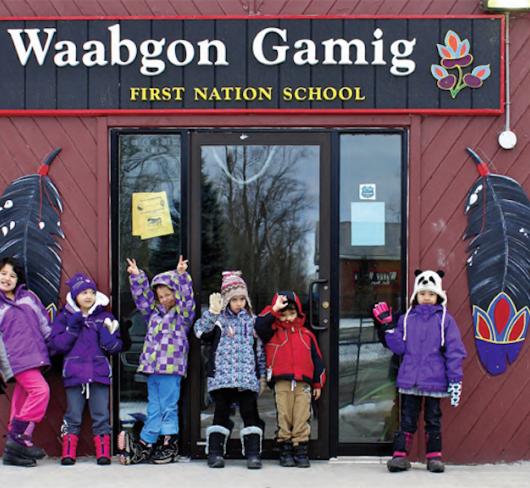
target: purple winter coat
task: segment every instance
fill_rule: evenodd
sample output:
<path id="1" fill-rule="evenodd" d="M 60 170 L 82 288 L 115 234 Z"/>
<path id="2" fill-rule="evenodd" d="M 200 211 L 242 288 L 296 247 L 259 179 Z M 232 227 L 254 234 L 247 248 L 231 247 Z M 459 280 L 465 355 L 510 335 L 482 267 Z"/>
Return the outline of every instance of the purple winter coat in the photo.
<path id="1" fill-rule="evenodd" d="M 68 292 L 67 299 L 67 304 L 56 318 L 52 326 L 52 333 L 48 342 L 51 354 L 64 354 L 63 373 L 64 387 L 71 387 L 91 383 L 99 383 L 107 385 L 111 383 L 112 370 L 107 355 L 121 352 L 122 344 L 118 328 L 112 335 L 104 324 L 114 320 L 114 316 L 103 308 L 109 303 L 108 297 L 97 291 L 96 302 L 89 312 L 87 316 L 82 316 L 79 309 Z"/>
<path id="2" fill-rule="evenodd" d="M 408 314 L 406 336 L 404 341 L 404 323 L 405 315 L 401 316 L 395 329 L 386 332 L 385 337 L 387 345 L 393 352 L 402 357 L 397 379 L 398 388 L 409 389 L 414 388 L 429 392 L 447 392 L 449 382 L 462 382 L 463 374 L 462 362 L 466 356 L 466 351 L 461 339 L 459 329 L 453 317 L 446 311 L 444 326 L 445 343 L 442 348 L 441 323 L 444 308 L 440 305 L 415 305 Z"/>
<path id="3" fill-rule="evenodd" d="M 51 365 L 45 340 L 50 336 L 49 316 L 37 295 L 26 289 L 25 285 L 19 285 L 15 291 L 14 300 L 8 299 L 4 293 L 0 290 L 0 371 L 6 382 L 19 373 L 32 369 L 45 367 Z"/>

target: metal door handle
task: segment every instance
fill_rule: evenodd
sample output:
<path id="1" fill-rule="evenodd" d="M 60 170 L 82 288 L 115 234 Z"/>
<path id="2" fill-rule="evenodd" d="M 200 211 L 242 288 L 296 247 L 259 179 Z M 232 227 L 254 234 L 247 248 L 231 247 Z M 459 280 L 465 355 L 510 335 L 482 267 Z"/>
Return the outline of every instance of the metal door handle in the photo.
<path id="1" fill-rule="evenodd" d="M 326 284 L 329 280 L 321 278 L 323 279 L 318 279 L 310 282 L 309 287 L 309 323 L 310 327 L 314 330 L 327 330 L 328 326 L 326 325 L 322 326 L 320 325 L 313 325 L 313 289 L 315 285 Z M 326 319 L 326 324 L 329 322 Z"/>

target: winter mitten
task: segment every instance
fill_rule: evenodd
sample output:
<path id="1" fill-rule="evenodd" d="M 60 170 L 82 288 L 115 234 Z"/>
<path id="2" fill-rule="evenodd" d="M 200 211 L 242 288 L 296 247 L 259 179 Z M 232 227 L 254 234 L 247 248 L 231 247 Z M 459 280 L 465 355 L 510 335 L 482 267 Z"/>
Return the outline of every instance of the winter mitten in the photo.
<path id="1" fill-rule="evenodd" d="M 378 302 L 374 307 L 372 311 L 374 317 L 379 324 L 383 325 L 386 330 L 392 329 L 396 326 L 393 325 L 392 308 L 388 306 L 388 304 L 384 302 Z"/>
<path id="2" fill-rule="evenodd" d="M 75 333 L 79 333 L 84 322 L 84 318 L 81 312 L 77 312 L 72 314 L 67 317 L 67 322 L 68 330 Z"/>
<path id="3" fill-rule="evenodd" d="M 119 322 L 115 319 L 113 320 L 108 317 L 104 319 L 104 326 L 106 327 L 110 334 L 114 334 L 119 328 Z"/>
<path id="4" fill-rule="evenodd" d="M 451 404 L 453 407 L 457 407 L 459 404 L 462 391 L 462 382 L 450 382 L 448 388 L 448 393 L 450 394 L 450 398 Z"/>
<path id="5" fill-rule="evenodd" d="M 209 311 L 213 314 L 218 315 L 221 313 L 222 309 L 222 298 L 220 293 L 212 293 L 209 297 Z"/>

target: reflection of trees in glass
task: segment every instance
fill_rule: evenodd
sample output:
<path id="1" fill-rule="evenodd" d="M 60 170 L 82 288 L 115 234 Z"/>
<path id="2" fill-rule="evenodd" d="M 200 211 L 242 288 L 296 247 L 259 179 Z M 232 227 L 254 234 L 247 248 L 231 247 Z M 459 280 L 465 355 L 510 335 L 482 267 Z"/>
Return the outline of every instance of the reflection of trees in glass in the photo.
<path id="1" fill-rule="evenodd" d="M 308 233 L 314 232 L 318 215 L 314 210 L 316 202 L 306 186 L 297 176 L 299 172 L 298 164 L 308 157 L 305 148 L 301 146 L 226 146 L 203 149 L 203 166 L 205 182 L 215 185 L 218 201 L 224 211 L 219 219 L 220 236 L 227 251 L 223 261 L 222 269 L 241 269 L 246 279 L 257 310 L 270 300 L 272 292 L 278 289 L 294 289 L 304 293 L 308 286 L 307 253 Z M 263 172 L 263 165 L 271 155 L 271 151 L 275 151 L 269 167 Z M 209 252 L 210 241 L 203 241 L 203 264 L 205 253 Z M 239 182 L 248 180 L 262 170 L 262 175 L 245 185 Z M 213 280 L 218 288 L 221 276 L 217 275 Z M 204 207 L 205 203 L 203 196 L 203 226 L 205 221 Z"/>
<path id="2" fill-rule="evenodd" d="M 180 135 L 124 135 L 120 137 L 120 165 L 119 169 L 120 187 L 119 201 L 120 209 L 120 279 L 122 303 L 121 312 L 129 311 L 133 305 L 129 296 L 125 257 L 130 256 L 136 258 L 140 266 L 151 275 L 167 270 L 176 264 L 180 249 Z M 174 234 L 145 240 L 137 236 L 132 236 L 132 213 L 131 208 L 132 194 L 136 192 L 158 192 L 163 191 L 167 193 Z"/>
<path id="3" fill-rule="evenodd" d="M 213 292 L 218 292 L 221 280 L 221 273 L 224 269 L 226 252 L 225 247 L 226 244 L 223 233 L 223 220 L 221 207 L 219 201 L 219 192 L 214 187 L 213 182 L 209 181 L 204 173 L 201 173 L 201 188 L 202 210 L 201 241 L 202 249 L 201 264 L 202 288 L 205 292 L 206 297 Z"/>

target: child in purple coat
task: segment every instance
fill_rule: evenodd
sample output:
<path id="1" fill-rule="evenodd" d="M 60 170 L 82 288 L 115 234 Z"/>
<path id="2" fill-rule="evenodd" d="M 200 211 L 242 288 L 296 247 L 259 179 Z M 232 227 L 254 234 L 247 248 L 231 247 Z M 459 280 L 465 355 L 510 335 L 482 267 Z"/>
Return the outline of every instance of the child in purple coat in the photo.
<path id="1" fill-rule="evenodd" d="M 176 461 L 178 451 L 178 402 L 180 395 L 181 378 L 186 376 L 189 345 L 187 335 L 193 321 L 195 308 L 191 276 L 187 272 L 188 262 L 181 255 L 176 269 L 155 275 L 150 285 L 146 273 L 138 269 L 135 259 L 127 259 L 130 278 L 131 292 L 137 308 L 144 316 L 147 322 L 147 329 L 142 353 L 140 356 L 138 372 L 147 375 L 148 396 L 147 419 L 138 439 L 134 439 L 125 431 L 121 432 L 118 439 L 118 446 L 121 452 L 119 461 L 123 464 L 136 464 L 141 462 L 150 461 L 156 464 L 163 464 Z"/>
<path id="2" fill-rule="evenodd" d="M 442 459 L 441 421 L 440 398 L 451 396 L 451 404 L 456 407 L 460 400 L 463 374 L 462 364 L 466 354 L 456 322 L 446 309 L 447 297 L 442 285 L 443 271 L 425 271 L 417 270 L 414 288 L 410 301 L 411 305 L 404 316 L 400 316 L 397 326 L 393 321 L 391 308 L 385 303 L 379 303 L 374 308 L 374 317 L 384 328 L 386 345 L 402 359 L 397 378 L 397 385 L 401 398 L 401 414 L 400 431 L 395 434 L 393 458 L 387 462 L 387 467 L 390 472 L 404 471 L 411 468 L 408 453 L 417 425 L 421 404 L 424 399 L 424 414 L 425 422 L 427 467 L 430 472 L 443 472 L 445 468 Z"/>
<path id="3" fill-rule="evenodd" d="M 97 290 L 95 282 L 83 273 L 75 273 L 67 283 L 71 289 L 66 298 L 66 305 L 56 318 L 53 324 L 48 346 L 52 354 L 64 354 L 63 377 L 67 401 L 67 408 L 61 429 L 62 435 L 62 465 L 73 465 L 76 461 L 76 452 L 84 407 L 88 403 L 92 420 L 93 440 L 96 452 L 96 458 L 99 465 L 110 464 L 111 431 L 109 409 L 109 396 L 112 370 L 107 356 L 120 352 L 122 348 L 118 323 L 110 312 L 104 309 L 109 303 L 109 298 Z"/>
<path id="4" fill-rule="evenodd" d="M 4 382 L 15 381 L 12 397 L 8 432 L 2 464 L 9 465 L 31 467 L 36 465 L 36 460 L 44 457 L 46 452 L 32 443 L 32 436 L 35 425 L 44 418 L 50 395 L 49 387 L 42 374 L 42 369 L 50 365 L 46 342 L 50 332 L 48 313 L 37 296 L 25 287 L 23 269 L 12 259 L 7 257 L 0 260 L 0 375 Z"/>

